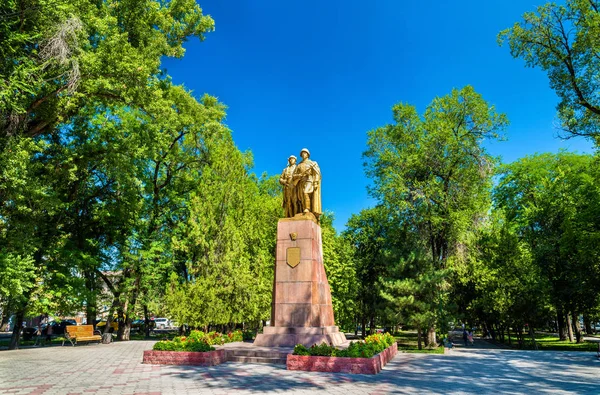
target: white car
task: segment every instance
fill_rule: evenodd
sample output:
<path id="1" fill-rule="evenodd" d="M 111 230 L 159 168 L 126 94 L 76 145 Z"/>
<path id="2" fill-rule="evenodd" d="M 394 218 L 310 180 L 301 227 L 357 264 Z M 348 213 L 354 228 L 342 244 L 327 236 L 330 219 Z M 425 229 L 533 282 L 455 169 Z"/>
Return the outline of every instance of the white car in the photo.
<path id="1" fill-rule="evenodd" d="M 156 318 L 154 319 L 155 325 L 155 329 L 166 329 L 170 328 L 170 323 L 169 319 L 165 318 Z"/>

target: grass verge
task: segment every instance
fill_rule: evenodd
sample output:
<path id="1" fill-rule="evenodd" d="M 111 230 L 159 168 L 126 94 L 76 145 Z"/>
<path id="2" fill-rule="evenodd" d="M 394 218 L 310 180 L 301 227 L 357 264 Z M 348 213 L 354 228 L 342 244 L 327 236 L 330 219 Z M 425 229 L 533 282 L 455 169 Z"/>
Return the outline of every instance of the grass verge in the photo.
<path id="1" fill-rule="evenodd" d="M 580 343 L 559 340 L 559 338 L 555 336 L 541 336 L 536 338 L 538 350 L 571 351 L 598 351 L 598 343 L 585 341 Z M 525 339 L 522 349 L 534 350 L 535 348 L 534 343 L 529 339 Z M 518 348 L 518 341 L 516 337 L 511 336 L 512 348 Z M 506 340 L 503 344 L 509 345 Z"/>

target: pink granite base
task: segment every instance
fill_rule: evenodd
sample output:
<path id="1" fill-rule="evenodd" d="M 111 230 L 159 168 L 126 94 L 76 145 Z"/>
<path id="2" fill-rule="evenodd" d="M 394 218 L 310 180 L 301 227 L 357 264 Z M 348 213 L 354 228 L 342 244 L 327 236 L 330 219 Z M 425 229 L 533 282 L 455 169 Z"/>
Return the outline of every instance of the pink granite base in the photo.
<path id="1" fill-rule="evenodd" d="M 271 347 L 292 347 L 298 344 L 302 344 L 309 347 L 315 344 L 327 343 L 328 345 L 338 346 L 346 342 L 345 335 L 339 331 L 338 326 L 329 326 L 327 327 L 263 327 L 263 334 L 258 334 L 254 342 L 254 346 Z"/>
<path id="2" fill-rule="evenodd" d="M 218 365 L 227 361 L 225 350 L 219 348 L 219 350 L 204 352 L 167 351 L 160 351 L 148 350 L 144 351 L 142 363 L 147 364 L 181 365 L 210 366 Z"/>
<path id="3" fill-rule="evenodd" d="M 303 356 L 288 354 L 287 359 L 287 369 L 290 370 L 316 371 L 321 372 L 334 372 L 360 374 L 378 374 L 386 364 L 395 357 L 398 351 L 396 342 L 394 344 L 371 358 L 357 358 L 335 357 L 311 356 Z"/>

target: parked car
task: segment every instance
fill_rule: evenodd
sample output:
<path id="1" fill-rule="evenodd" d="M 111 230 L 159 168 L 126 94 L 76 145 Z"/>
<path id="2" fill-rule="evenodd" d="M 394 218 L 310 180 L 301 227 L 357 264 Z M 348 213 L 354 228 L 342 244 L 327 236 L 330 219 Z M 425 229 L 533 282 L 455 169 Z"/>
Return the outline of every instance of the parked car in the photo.
<path id="1" fill-rule="evenodd" d="M 145 320 L 143 319 L 139 319 L 132 321 L 131 328 L 132 331 L 144 331 L 145 329 Z M 154 329 L 155 325 L 155 321 L 150 320 L 149 322 L 149 326 L 150 330 Z"/>
<path id="2" fill-rule="evenodd" d="M 167 329 L 171 327 L 169 319 L 165 318 L 155 318 L 154 321 L 156 330 L 157 329 Z"/>
<path id="3" fill-rule="evenodd" d="M 104 333 L 104 329 L 107 323 L 105 320 L 96 320 L 95 322 L 95 326 L 96 330 L 98 330 Z M 117 320 L 113 320 L 111 324 L 111 328 L 109 329 L 109 333 L 117 332 L 118 328 L 118 322 Z"/>

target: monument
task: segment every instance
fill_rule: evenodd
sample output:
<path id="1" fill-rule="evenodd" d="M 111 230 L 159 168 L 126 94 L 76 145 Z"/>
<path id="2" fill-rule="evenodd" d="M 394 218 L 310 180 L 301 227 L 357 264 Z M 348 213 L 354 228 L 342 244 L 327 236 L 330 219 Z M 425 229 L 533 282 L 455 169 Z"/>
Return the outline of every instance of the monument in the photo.
<path id="1" fill-rule="evenodd" d="M 322 213 L 321 204 L 321 173 L 317 162 L 310 160 L 310 152 L 305 147 L 300 153 L 302 161 L 295 166 L 295 156 L 288 157 L 288 166 L 283 171 L 280 181 L 284 188 L 284 205 L 286 218 L 279 219 L 277 233 L 277 243 L 271 319 L 271 326 L 263 327 L 263 333 L 257 335 L 254 345 L 274 347 L 301 344 L 308 346 L 325 342 L 332 345 L 339 345 L 346 341 L 344 334 L 335 326 L 330 289 L 323 263 L 323 253 L 319 218 Z"/>

